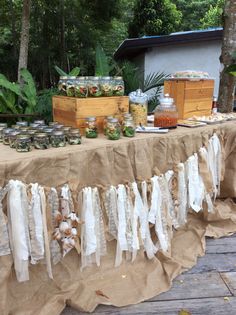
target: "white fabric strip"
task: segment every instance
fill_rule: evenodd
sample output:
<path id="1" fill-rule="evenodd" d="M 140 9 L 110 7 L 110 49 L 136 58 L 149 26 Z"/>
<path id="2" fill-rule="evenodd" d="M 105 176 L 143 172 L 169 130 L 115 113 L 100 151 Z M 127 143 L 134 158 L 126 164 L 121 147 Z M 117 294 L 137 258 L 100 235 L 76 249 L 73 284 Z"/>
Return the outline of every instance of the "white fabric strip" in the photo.
<path id="1" fill-rule="evenodd" d="M 180 226 L 184 225 L 187 221 L 187 191 L 186 180 L 185 167 L 183 163 L 179 163 L 177 167 L 178 169 L 178 199 L 179 205 L 177 219 L 179 226 Z"/>
<path id="2" fill-rule="evenodd" d="M 10 247 L 8 230 L 7 225 L 7 219 L 4 213 L 3 214 L 3 209 L 2 202 L 8 191 L 9 187 L 9 185 L 7 185 L 3 188 L 0 188 L 0 256 L 9 255 L 11 252 Z"/>
<path id="3" fill-rule="evenodd" d="M 169 214 L 172 221 L 173 226 L 177 229 L 179 226 L 179 224 L 177 218 L 177 213 L 175 213 L 175 211 L 174 200 L 173 200 L 171 192 L 172 192 L 172 181 L 174 173 L 172 170 L 170 170 L 166 172 L 164 176 L 165 176 L 166 184 L 165 191 L 166 189 L 167 200 L 168 206 L 167 204 Z"/>
<path id="4" fill-rule="evenodd" d="M 108 219 L 108 230 L 113 239 L 117 239 L 118 229 L 118 224 L 117 197 L 117 191 L 115 187 L 113 186 L 111 186 L 105 195 L 105 206 Z"/>

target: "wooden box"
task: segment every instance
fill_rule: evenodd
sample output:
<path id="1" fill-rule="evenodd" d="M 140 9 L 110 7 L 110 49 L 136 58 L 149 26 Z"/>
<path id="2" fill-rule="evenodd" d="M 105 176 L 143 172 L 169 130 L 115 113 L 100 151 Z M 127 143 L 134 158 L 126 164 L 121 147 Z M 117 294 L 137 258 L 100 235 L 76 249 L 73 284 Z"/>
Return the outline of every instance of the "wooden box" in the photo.
<path id="1" fill-rule="evenodd" d="M 125 96 L 89 98 L 79 98 L 60 96 L 53 96 L 53 119 L 65 125 L 68 125 L 80 129 L 81 133 L 84 134 L 85 122 L 86 117 L 91 116 L 95 116 L 97 119 L 97 123 L 99 132 L 103 132 L 103 123 L 104 117 L 112 115 L 120 119 L 123 114 L 129 111 L 129 98 Z"/>
<path id="2" fill-rule="evenodd" d="M 169 80 L 164 82 L 164 94 L 168 93 L 175 101 L 178 111 L 179 119 L 189 118 L 195 115 L 196 116 L 210 115 L 211 113 L 213 93 L 214 93 L 214 80 L 201 80 L 195 81 L 179 79 L 175 79 L 173 80 Z"/>

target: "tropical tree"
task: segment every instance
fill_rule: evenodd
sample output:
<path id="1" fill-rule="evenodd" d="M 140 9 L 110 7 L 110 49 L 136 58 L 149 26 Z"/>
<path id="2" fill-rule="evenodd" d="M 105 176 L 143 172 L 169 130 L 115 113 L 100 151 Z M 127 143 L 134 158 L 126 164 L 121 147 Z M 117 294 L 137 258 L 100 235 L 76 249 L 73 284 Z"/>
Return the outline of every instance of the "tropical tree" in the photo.
<path id="1" fill-rule="evenodd" d="M 206 28 L 213 27 L 222 26 L 223 21 L 222 18 L 223 11 L 225 2 L 225 0 L 218 0 L 214 6 L 212 5 L 210 5 L 210 7 L 208 11 L 207 11 L 205 15 L 200 21 L 202 24 L 202 28 Z"/>

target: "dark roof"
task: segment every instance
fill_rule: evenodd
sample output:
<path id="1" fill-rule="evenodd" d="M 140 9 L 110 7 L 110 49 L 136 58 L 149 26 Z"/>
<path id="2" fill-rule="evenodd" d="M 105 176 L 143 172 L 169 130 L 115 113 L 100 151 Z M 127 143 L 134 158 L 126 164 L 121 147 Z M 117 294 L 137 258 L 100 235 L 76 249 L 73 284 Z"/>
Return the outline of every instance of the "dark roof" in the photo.
<path id="1" fill-rule="evenodd" d="M 114 54 L 114 59 L 122 59 L 131 58 L 136 56 L 143 52 L 147 49 L 153 47 L 157 47 L 178 44 L 192 43 L 201 41 L 220 40 L 222 39 L 223 28 L 213 28 L 215 29 L 200 30 L 183 32 L 173 33 L 169 35 L 157 36 L 145 36 L 141 38 L 137 38 L 127 39 L 123 41 Z"/>

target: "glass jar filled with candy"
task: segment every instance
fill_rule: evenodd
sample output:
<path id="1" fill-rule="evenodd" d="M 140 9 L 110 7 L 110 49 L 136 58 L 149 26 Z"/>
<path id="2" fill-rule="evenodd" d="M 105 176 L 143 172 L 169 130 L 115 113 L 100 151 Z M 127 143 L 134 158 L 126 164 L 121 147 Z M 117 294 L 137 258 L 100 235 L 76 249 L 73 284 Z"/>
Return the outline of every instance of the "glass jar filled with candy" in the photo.
<path id="1" fill-rule="evenodd" d="M 68 140 L 68 143 L 71 145 L 77 145 L 81 144 L 81 137 L 79 129 L 73 129 L 75 128 L 71 129 L 70 130 L 67 136 Z"/>
<path id="2" fill-rule="evenodd" d="M 76 96 L 75 95 L 75 87 L 76 77 L 74 76 L 70 76 L 67 78 L 66 87 L 66 92 L 67 96 L 72 97 Z"/>
<path id="3" fill-rule="evenodd" d="M 100 78 L 98 77 L 89 77 L 88 82 L 89 96 L 94 97 L 98 97 L 102 95 L 102 93 L 100 83 Z"/>
<path id="4" fill-rule="evenodd" d="M 123 78 L 119 76 L 115 76 L 113 79 L 113 95 L 116 96 L 123 96 L 124 94 L 124 83 Z"/>
<path id="5" fill-rule="evenodd" d="M 122 127 L 122 131 L 124 136 L 127 137 L 134 137 L 135 135 L 135 125 L 132 117 L 127 117 L 129 118 L 124 119 Z"/>
<path id="6" fill-rule="evenodd" d="M 87 83 L 85 77 L 78 77 L 75 81 L 75 97 L 82 98 L 86 98 L 88 94 L 88 90 Z"/>
<path id="7" fill-rule="evenodd" d="M 3 140 L 3 130 L 7 128 L 7 124 L 5 123 L 0 123 L 0 142 L 4 141 Z"/>
<path id="8" fill-rule="evenodd" d="M 169 128 L 177 128 L 178 114 L 175 104 L 174 106 L 174 99 L 169 97 L 169 94 L 165 94 L 163 98 L 160 99 L 160 105 L 157 106 L 154 115 L 154 126 L 156 127 Z"/>
<path id="9" fill-rule="evenodd" d="M 60 76 L 59 80 L 58 85 L 59 94 L 66 96 L 67 94 L 67 83 L 68 77 L 66 76 Z"/>
<path id="10" fill-rule="evenodd" d="M 104 118 L 103 123 L 103 129 L 104 135 L 106 135 L 107 125 L 108 121 L 112 120 L 113 118 L 113 116 L 108 116 Z"/>
<path id="11" fill-rule="evenodd" d="M 45 133 L 38 133 L 34 135 L 34 148 L 37 149 L 44 150 L 49 148 L 50 144 L 48 135 Z"/>
<path id="12" fill-rule="evenodd" d="M 107 122 L 107 127 L 106 134 L 108 139 L 111 140 L 119 140 L 120 138 L 121 128 L 120 130 L 120 125 L 117 118 L 113 118 Z"/>
<path id="13" fill-rule="evenodd" d="M 129 94 L 130 110 L 131 113 L 136 127 L 141 125 L 142 126 L 146 126 L 147 124 L 148 103 L 148 98 L 147 94 L 141 92 L 143 91 L 139 89 Z"/>
<path id="14" fill-rule="evenodd" d="M 7 128 L 3 129 L 3 144 L 5 145 L 9 145 L 10 143 L 10 133 L 14 131 L 14 129 L 10 128 Z"/>
<path id="15" fill-rule="evenodd" d="M 108 77 L 101 77 L 100 82 L 101 89 L 102 95 L 103 96 L 112 96 L 113 94 L 113 81 L 111 77 L 107 76 Z"/>
<path id="16" fill-rule="evenodd" d="M 97 127 L 96 118 L 94 117 L 87 117 L 86 120 L 86 125 L 85 132 L 86 138 L 97 138 L 98 134 Z"/>
<path id="17" fill-rule="evenodd" d="M 10 147 L 15 149 L 16 147 L 16 140 L 18 135 L 22 133 L 21 132 L 16 130 L 15 130 L 11 132 L 10 131 L 9 138 L 9 143 Z"/>
<path id="18" fill-rule="evenodd" d="M 61 147 L 65 147 L 66 145 L 66 141 L 64 132 L 61 130 L 57 130 L 53 131 L 53 132 L 51 136 L 51 143 L 52 147 L 57 147 L 55 148 Z"/>
<path id="19" fill-rule="evenodd" d="M 23 135 L 19 134 L 21 135 L 17 135 L 16 144 L 16 151 L 19 152 L 27 152 L 31 151 L 31 139 L 29 135 Z"/>

